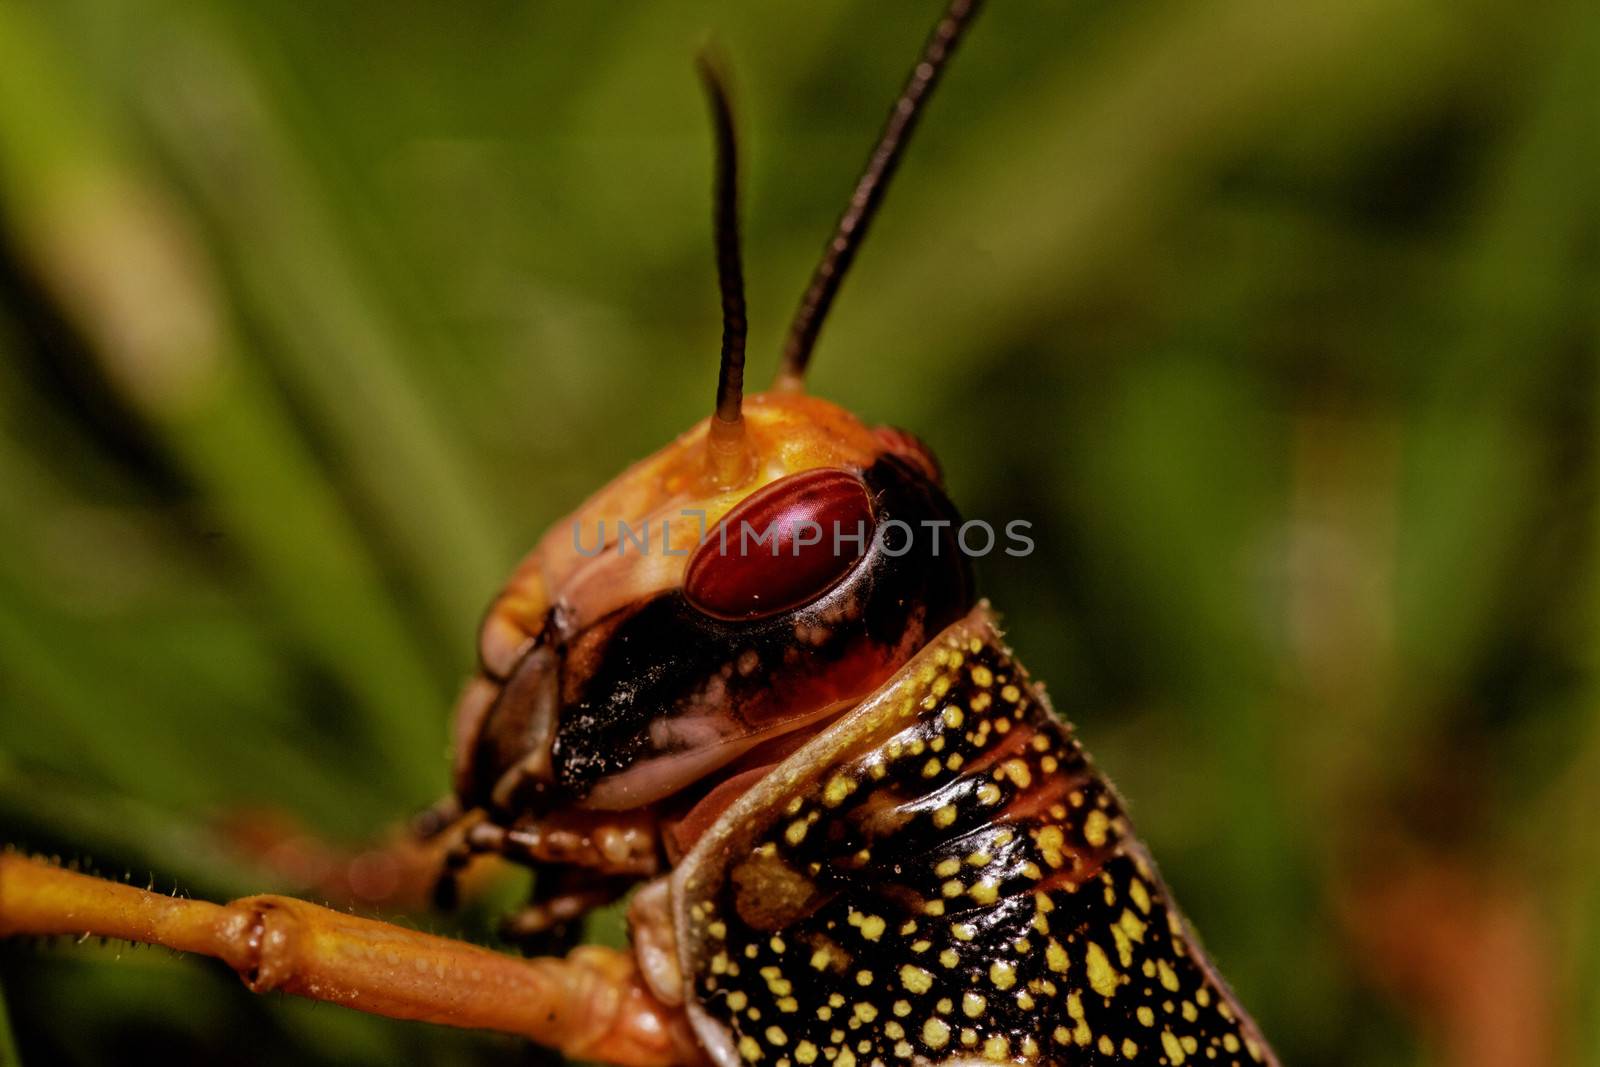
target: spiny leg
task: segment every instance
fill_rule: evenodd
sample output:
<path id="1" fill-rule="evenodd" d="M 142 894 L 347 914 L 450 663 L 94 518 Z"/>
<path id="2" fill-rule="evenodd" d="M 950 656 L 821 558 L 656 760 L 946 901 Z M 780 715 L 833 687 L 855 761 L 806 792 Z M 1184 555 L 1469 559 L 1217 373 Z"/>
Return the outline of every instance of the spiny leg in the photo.
<path id="1" fill-rule="evenodd" d="M 593 946 L 580 947 L 564 958 L 516 959 L 472 944 L 426 934 L 283 897 L 256 896 L 223 905 L 173 898 L 87 876 L 13 854 L 0 856 L 0 935 L 96 935 L 154 944 L 223 959 L 256 992 L 278 990 L 385 1016 L 518 1034 L 573 1057 L 632 1067 L 667 1067 L 704 1062 L 681 1012 L 662 1005 L 647 989 L 630 954 Z"/>

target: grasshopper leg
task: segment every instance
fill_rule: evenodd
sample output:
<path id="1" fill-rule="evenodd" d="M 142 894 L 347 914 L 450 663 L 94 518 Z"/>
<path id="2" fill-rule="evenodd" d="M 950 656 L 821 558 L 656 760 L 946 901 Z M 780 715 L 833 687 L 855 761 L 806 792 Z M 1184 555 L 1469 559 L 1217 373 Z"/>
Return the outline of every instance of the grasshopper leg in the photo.
<path id="1" fill-rule="evenodd" d="M 649 991 L 631 954 L 594 946 L 579 947 L 563 958 L 516 959 L 469 943 L 427 934 L 284 897 L 258 895 L 224 905 L 174 898 L 73 872 L 14 854 L 0 855 L 0 935 L 96 935 L 154 944 L 222 959 L 256 992 L 277 990 L 389 1017 L 518 1034 L 572 1057 L 630 1067 L 669 1067 L 702 1063 L 703 1057 L 680 1010 L 665 1006 Z"/>

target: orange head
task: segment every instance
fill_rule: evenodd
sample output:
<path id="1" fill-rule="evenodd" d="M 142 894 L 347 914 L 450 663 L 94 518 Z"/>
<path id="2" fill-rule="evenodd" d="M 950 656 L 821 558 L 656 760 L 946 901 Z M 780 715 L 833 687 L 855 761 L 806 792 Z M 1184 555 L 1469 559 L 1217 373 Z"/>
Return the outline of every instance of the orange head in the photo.
<path id="1" fill-rule="evenodd" d="M 969 567 L 954 543 L 957 520 L 930 452 L 904 431 L 866 426 L 845 410 L 799 390 L 823 318 L 864 232 L 933 76 L 919 65 L 800 304 L 774 391 L 743 398 L 745 312 L 737 232 L 736 161 L 731 110 L 720 74 L 702 60 L 717 140 L 715 223 L 724 330 L 714 413 L 651 457 L 632 466 L 545 535 L 491 607 L 479 637 L 480 670 L 459 701 L 455 727 L 455 787 L 463 804 L 503 815 L 567 808 L 634 810 L 683 793 L 736 763 L 777 757 L 811 726 L 819 726 L 870 692 L 972 603 Z"/>

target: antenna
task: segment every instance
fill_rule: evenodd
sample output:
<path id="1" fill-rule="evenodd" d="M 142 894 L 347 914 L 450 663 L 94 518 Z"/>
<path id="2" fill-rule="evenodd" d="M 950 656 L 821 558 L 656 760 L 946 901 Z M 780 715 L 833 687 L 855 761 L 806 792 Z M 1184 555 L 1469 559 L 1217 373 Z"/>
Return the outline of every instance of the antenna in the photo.
<path id="1" fill-rule="evenodd" d="M 738 175 L 737 142 L 727 79 L 719 63 L 703 51 L 695 61 L 710 105 L 715 145 L 715 162 L 713 192 L 713 223 L 723 322 L 721 350 L 714 415 L 708 431 L 708 471 L 712 480 L 725 487 L 737 484 L 749 475 L 752 461 L 741 409 L 747 330 L 738 213 Z"/>
<path id="2" fill-rule="evenodd" d="M 981 6 L 981 0 L 951 0 L 928 40 L 895 104 L 806 290 L 789 329 L 776 388 L 801 390 L 808 362 L 827 313 L 879 207 L 907 143 L 935 86 L 960 40 Z"/>

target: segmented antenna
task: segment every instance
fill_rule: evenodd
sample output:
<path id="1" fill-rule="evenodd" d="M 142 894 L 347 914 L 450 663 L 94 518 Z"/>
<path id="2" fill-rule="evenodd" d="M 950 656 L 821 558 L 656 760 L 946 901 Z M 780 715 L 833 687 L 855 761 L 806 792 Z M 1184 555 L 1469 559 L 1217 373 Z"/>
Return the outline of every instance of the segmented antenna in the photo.
<path id="1" fill-rule="evenodd" d="M 818 334 L 843 279 L 861 245 L 927 101 L 955 49 L 981 5 L 981 0 L 952 0 L 935 27 L 894 106 L 804 294 L 788 332 L 776 387 L 799 390 Z"/>
<path id="2" fill-rule="evenodd" d="M 715 411 L 708 437 L 708 470 L 714 482 L 730 486 L 739 482 L 749 471 L 751 460 L 741 411 L 747 328 L 738 214 L 738 175 L 737 142 L 727 79 L 716 59 L 703 51 L 695 61 L 710 105 L 715 145 L 715 163 L 713 193 L 713 221 L 723 325 Z"/>

